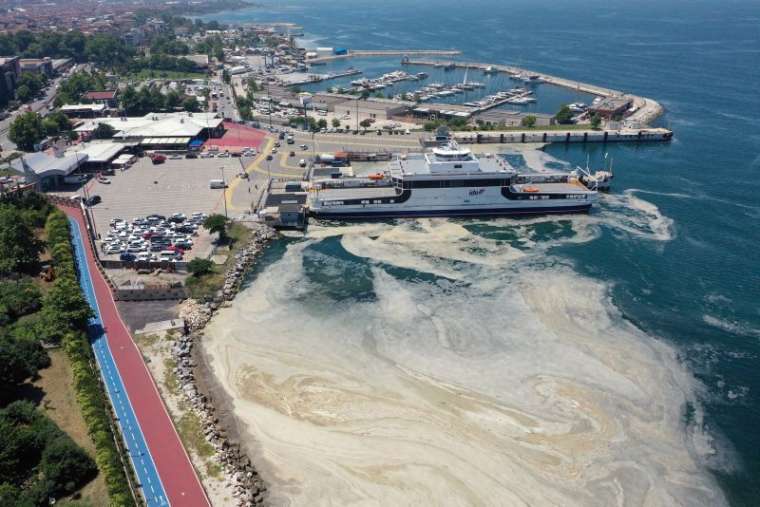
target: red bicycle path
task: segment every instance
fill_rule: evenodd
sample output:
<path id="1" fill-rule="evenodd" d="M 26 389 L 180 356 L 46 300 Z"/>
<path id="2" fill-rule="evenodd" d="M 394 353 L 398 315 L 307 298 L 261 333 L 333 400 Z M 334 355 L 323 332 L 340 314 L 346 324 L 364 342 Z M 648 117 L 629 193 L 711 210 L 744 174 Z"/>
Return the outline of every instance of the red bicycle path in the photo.
<path id="1" fill-rule="evenodd" d="M 140 353 L 120 315 L 110 289 L 96 263 L 91 243 L 86 236 L 88 232 L 81 209 L 61 206 L 61 210 L 68 216 L 74 218 L 79 224 L 85 246 L 87 261 L 109 347 L 154 462 L 170 504 L 183 507 L 210 506 L 210 502 L 176 430 L 150 373 Z"/>

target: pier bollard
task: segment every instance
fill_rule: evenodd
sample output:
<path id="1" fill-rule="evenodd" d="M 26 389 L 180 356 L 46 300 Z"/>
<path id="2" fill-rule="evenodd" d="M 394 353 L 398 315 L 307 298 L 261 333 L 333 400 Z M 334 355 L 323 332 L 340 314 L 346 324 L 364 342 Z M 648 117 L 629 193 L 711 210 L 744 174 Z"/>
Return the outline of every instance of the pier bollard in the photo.
<path id="1" fill-rule="evenodd" d="M 547 134 L 548 133 L 544 132 L 542 138 L 542 142 L 546 143 L 547 139 Z"/>
<path id="2" fill-rule="evenodd" d="M 502 132 L 500 135 L 500 144 L 503 144 L 504 142 L 504 135 Z"/>
<path id="3" fill-rule="evenodd" d="M 588 132 L 584 132 L 584 136 L 583 141 L 585 143 L 587 143 L 588 139 Z"/>
<path id="4" fill-rule="evenodd" d="M 566 135 L 565 142 L 568 143 L 570 142 L 570 132 L 566 133 Z"/>
<path id="5" fill-rule="evenodd" d="M 606 143 L 608 139 L 608 136 L 609 132 L 605 130 L 603 138 L 603 142 Z"/>
<path id="6" fill-rule="evenodd" d="M 526 137 L 525 133 L 522 133 L 521 136 L 521 142 L 524 143 L 526 142 Z"/>

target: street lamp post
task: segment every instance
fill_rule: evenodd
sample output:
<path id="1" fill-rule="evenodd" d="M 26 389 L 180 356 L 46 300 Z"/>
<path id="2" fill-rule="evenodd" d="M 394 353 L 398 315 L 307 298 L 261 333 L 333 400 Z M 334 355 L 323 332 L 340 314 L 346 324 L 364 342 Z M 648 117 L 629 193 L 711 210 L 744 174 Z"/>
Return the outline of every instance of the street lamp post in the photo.
<path id="1" fill-rule="evenodd" d="M 226 198 L 226 192 L 227 186 L 224 174 L 224 166 L 219 167 L 222 178 L 223 186 L 223 198 L 224 204 L 225 218 L 228 218 L 228 214 Z"/>

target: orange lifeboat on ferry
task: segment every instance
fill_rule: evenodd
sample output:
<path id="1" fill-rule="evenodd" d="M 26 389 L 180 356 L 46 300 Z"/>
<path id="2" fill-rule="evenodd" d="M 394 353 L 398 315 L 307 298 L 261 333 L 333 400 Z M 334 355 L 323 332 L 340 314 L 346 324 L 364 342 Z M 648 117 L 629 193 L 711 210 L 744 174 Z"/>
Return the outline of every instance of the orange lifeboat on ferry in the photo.
<path id="1" fill-rule="evenodd" d="M 380 180 L 384 179 L 385 175 L 382 173 L 373 173 L 375 174 L 371 174 L 367 177 L 371 180 L 377 181 Z"/>
<path id="2" fill-rule="evenodd" d="M 541 190 L 537 187 L 533 186 L 527 186 L 522 188 L 524 192 L 533 193 L 539 192 Z"/>

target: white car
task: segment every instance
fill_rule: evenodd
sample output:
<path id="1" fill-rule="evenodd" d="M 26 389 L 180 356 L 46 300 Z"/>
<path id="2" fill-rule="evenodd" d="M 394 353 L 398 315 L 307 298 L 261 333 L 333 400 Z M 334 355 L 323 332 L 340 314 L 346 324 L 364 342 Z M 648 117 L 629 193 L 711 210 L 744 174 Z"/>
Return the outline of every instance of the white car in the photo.
<path id="1" fill-rule="evenodd" d="M 203 159 L 213 158 L 214 156 L 214 154 L 208 151 L 203 151 L 199 156 L 199 158 L 205 158 Z"/>

